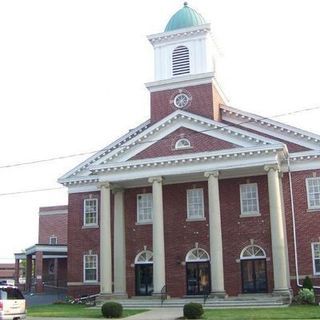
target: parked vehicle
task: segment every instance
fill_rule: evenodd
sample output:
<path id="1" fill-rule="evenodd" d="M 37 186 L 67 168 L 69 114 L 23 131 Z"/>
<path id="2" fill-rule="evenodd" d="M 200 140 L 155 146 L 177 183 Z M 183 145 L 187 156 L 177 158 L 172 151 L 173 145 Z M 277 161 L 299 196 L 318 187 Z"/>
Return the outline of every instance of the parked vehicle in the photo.
<path id="1" fill-rule="evenodd" d="M 11 320 L 26 319 L 26 302 L 24 297 L 20 290 L 17 287 L 8 285 L 0 285 L 0 320 Z"/>

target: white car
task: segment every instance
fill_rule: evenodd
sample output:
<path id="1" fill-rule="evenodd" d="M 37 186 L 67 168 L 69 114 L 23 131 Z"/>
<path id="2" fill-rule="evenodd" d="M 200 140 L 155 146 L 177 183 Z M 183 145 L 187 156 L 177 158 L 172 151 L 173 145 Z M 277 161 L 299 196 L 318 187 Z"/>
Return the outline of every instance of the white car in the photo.
<path id="1" fill-rule="evenodd" d="M 26 302 L 24 297 L 20 290 L 17 287 L 8 285 L 0 285 L 0 320 L 11 320 L 26 319 Z"/>

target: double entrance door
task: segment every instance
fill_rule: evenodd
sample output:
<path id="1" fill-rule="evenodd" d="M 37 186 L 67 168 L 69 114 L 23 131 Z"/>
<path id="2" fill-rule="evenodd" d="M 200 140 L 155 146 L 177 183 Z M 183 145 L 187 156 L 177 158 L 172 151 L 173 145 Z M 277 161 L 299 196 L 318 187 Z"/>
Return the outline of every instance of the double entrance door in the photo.
<path id="1" fill-rule="evenodd" d="M 267 293 L 267 280 L 266 263 L 266 259 L 253 259 L 251 260 L 242 260 L 241 263 L 242 285 L 242 289 L 243 293 Z"/>
<path id="2" fill-rule="evenodd" d="M 203 295 L 210 292 L 210 267 L 209 262 L 189 262 L 186 264 L 187 284 L 187 295 Z"/>
<path id="3" fill-rule="evenodd" d="M 135 264 L 136 294 L 138 296 L 148 296 L 152 295 L 153 289 L 153 264 L 148 263 L 150 264 Z"/>

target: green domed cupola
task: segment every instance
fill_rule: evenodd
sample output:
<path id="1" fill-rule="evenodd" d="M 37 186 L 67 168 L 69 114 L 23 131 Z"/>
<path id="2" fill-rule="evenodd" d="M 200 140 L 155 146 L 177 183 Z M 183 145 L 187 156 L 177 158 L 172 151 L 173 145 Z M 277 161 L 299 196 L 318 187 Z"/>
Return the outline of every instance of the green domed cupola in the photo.
<path id="1" fill-rule="evenodd" d="M 206 22 L 202 16 L 196 11 L 193 9 L 189 7 L 187 2 L 184 2 L 184 7 L 175 13 L 171 18 L 166 26 L 165 31 L 165 32 L 177 30 L 178 29 L 192 27 L 201 25 L 206 24 Z"/>

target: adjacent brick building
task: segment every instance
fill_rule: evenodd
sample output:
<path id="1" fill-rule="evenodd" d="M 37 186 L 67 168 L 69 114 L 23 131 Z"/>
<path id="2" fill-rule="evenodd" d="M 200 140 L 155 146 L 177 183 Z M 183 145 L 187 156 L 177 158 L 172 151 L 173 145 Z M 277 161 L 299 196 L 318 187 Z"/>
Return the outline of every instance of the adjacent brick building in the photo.
<path id="1" fill-rule="evenodd" d="M 165 289 L 171 297 L 202 295 L 209 291 L 213 297 L 235 296 L 244 293 L 267 293 L 289 297 L 307 274 L 320 286 L 320 234 L 318 226 L 320 221 L 320 136 L 228 106 L 217 82 L 213 60 L 214 48 L 211 43 L 210 28 L 201 15 L 186 4 L 170 20 L 164 32 L 147 37 L 155 49 L 155 81 L 146 84 L 151 96 L 150 119 L 99 152 L 60 178 L 59 182 L 68 187 L 69 196 L 68 219 L 68 288 L 70 294 L 99 293 L 103 296 L 138 296 L 158 295 Z"/>
<path id="2" fill-rule="evenodd" d="M 21 278 L 25 279 L 22 284 L 23 289 L 27 291 L 43 292 L 46 287 L 65 288 L 67 283 L 67 247 L 68 239 L 67 235 L 68 217 L 68 206 L 62 206 L 40 207 L 39 213 L 38 243 L 26 249 L 25 252 L 15 254 L 15 258 L 16 262 L 15 267 L 16 281 L 17 285 L 21 282 Z M 22 265 L 21 261 L 26 261 Z"/>

